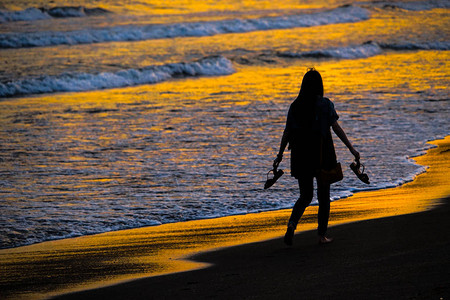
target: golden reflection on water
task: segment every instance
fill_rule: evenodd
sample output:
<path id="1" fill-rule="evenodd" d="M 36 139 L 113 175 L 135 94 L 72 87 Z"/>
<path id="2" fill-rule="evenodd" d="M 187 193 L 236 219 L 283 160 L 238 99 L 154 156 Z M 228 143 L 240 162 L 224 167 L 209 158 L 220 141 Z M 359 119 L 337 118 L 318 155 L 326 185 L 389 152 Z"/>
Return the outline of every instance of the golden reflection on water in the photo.
<path id="1" fill-rule="evenodd" d="M 310 8 L 319 8 L 325 5 L 336 6 L 347 2 L 338 0 L 330 1 L 314 1 L 314 3 L 302 4 L 301 1 L 289 0 L 280 2 L 276 2 L 267 0 L 249 0 L 241 1 L 237 0 L 225 1 L 201 1 L 179 0 L 171 0 L 170 2 L 158 0 L 150 0 L 128 3 L 127 1 L 115 0 L 104 0 L 102 3 L 102 8 L 118 13 L 139 14 L 147 16 L 173 14 L 193 14 L 230 11 L 236 13 L 240 11 L 271 10 L 287 9 L 292 10 Z M 34 7 L 49 7 L 48 1 L 37 0 L 25 1 L 3 0 L 3 4 L 6 8 L 18 10 L 28 8 L 27 4 Z M 74 6 L 74 1 L 62 0 L 54 0 L 51 7 L 56 6 Z M 78 0 L 75 5 L 89 7 L 93 5 L 90 0 Z M 30 5 L 30 2 L 35 4 Z"/>
<path id="2" fill-rule="evenodd" d="M 417 36 L 432 36 L 437 35 L 446 30 L 445 24 L 449 24 L 450 17 L 445 9 L 435 9 L 427 12 L 389 10 L 373 11 L 370 19 L 360 22 L 278 30 L 256 31 L 243 34 L 239 33 L 227 34 L 225 39 L 222 35 L 199 37 L 189 37 L 140 41 L 130 43 L 116 42 L 84 45 L 58 46 L 57 50 L 53 47 L 10 49 L 3 49 L 0 61 L 5 67 L 12 66 L 20 70 L 21 66 L 32 66 L 39 62 L 38 72 L 44 67 L 50 71 L 60 73 L 62 69 L 66 71 L 92 73 L 92 66 L 96 66 L 96 70 L 113 72 L 124 69 L 171 63 L 185 62 L 201 58 L 207 55 L 223 55 L 238 63 L 247 64 L 256 64 L 269 63 L 275 61 L 284 62 L 275 56 L 277 51 L 286 51 L 299 52 L 352 45 L 359 45 L 369 40 L 385 43 L 403 41 L 414 41 Z M 183 20 L 188 23 L 193 20 Z M 396 37 L 392 42 L 390 37 Z M 12 74 L 17 73 L 11 69 Z"/>
<path id="3" fill-rule="evenodd" d="M 48 150 L 52 151 L 58 162 L 43 151 L 35 151 L 39 159 L 19 157 L 13 160 L 4 161 L 1 167 L 8 171 L 20 164 L 43 172 L 50 167 L 59 165 L 78 171 L 87 170 L 86 176 L 73 175 L 73 186 L 63 186 L 57 183 L 51 185 L 54 189 L 68 188 L 61 193 L 69 195 L 74 189 L 94 190 L 85 197 L 105 197 L 94 192 L 98 183 L 125 186 L 130 185 L 129 178 L 120 177 L 124 170 L 134 170 L 131 175 L 143 178 L 141 182 L 146 192 L 154 188 L 160 179 L 151 176 L 165 167 L 160 162 L 170 162 L 166 171 L 192 170 L 193 181 L 185 182 L 190 177 L 177 178 L 178 182 L 165 182 L 159 189 L 167 191 L 179 184 L 191 185 L 193 190 L 211 190 L 210 187 L 220 185 L 224 190 L 236 188 L 219 176 L 213 179 L 203 177 L 198 187 L 200 174 L 207 172 L 221 174 L 228 172 L 233 174 L 233 180 L 245 180 L 248 184 L 244 190 L 260 187 L 260 176 L 250 171 L 255 165 L 266 166 L 276 149 L 288 106 L 298 92 L 299 80 L 308 66 L 314 65 L 323 75 L 326 94 L 331 94 L 339 112 L 358 120 L 366 120 L 376 115 L 378 106 L 386 104 L 363 101 L 354 101 L 347 105 L 348 99 L 373 99 L 378 93 L 389 101 L 395 101 L 397 96 L 388 96 L 391 91 L 402 94 L 426 91 L 431 88 L 447 90 L 446 81 L 442 76 L 448 69 L 448 63 L 440 64 L 435 62 L 450 62 L 448 51 L 419 51 L 415 52 L 391 53 L 358 60 L 304 61 L 293 60 L 289 65 L 239 66 L 237 72 L 229 76 L 170 81 L 158 84 L 83 93 L 69 93 L 4 100 L 0 103 L 0 118 L 2 129 L 14 133 L 4 139 L 16 138 L 23 152 L 38 145 L 49 145 Z M 363 139 L 369 142 L 372 137 L 366 132 L 358 133 L 351 137 Z M 354 104 L 363 108 L 359 116 L 353 116 Z M 33 140 L 17 133 L 21 131 L 32 132 Z M 90 170 L 95 162 L 96 171 L 104 172 L 91 175 Z M 35 189 L 36 182 L 24 181 Z M 115 154 L 107 156 L 108 150 Z M 42 182 L 43 178 L 33 179 Z"/>

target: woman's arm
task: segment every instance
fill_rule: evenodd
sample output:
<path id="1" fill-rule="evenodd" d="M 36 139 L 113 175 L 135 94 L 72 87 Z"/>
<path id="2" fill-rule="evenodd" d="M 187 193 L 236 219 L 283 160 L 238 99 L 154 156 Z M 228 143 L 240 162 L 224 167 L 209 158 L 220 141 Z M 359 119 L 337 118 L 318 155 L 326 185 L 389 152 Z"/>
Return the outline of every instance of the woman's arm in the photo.
<path id="1" fill-rule="evenodd" d="M 360 159 L 360 155 L 358 151 L 356 151 L 348 139 L 344 131 L 340 126 L 337 121 L 336 122 L 332 124 L 332 126 L 333 130 L 336 134 L 347 147 L 354 156 L 357 161 Z"/>
<path id="2" fill-rule="evenodd" d="M 277 168 L 279 164 L 282 160 L 283 154 L 286 147 L 288 143 L 288 131 L 286 127 L 285 129 L 281 140 L 280 147 L 277 157 L 274 162 L 273 167 L 276 168 Z"/>

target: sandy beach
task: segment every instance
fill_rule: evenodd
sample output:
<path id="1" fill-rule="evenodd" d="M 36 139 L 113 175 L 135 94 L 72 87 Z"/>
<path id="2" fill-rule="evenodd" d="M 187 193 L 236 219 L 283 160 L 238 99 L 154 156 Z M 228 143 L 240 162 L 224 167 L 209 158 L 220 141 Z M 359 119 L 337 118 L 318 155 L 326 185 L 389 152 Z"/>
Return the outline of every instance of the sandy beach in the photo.
<path id="1" fill-rule="evenodd" d="M 192 257 L 197 261 L 213 264 L 210 268 L 149 278 L 101 289 L 67 295 L 56 299 L 311 299 L 447 299 L 450 295 L 450 242 L 447 238 L 450 233 L 450 222 L 448 218 L 450 211 L 450 198 L 446 198 L 442 206 L 426 212 L 359 222 L 335 227 L 333 233 L 337 239 L 334 243 L 324 246 L 316 244 L 316 233 L 312 231 L 304 232 L 296 236 L 295 246 L 291 248 L 283 247 L 280 239 L 234 247 L 199 255 Z"/>
<path id="2" fill-rule="evenodd" d="M 417 163 L 428 166 L 427 172 L 416 177 L 414 181 L 396 188 L 358 193 L 351 197 L 332 203 L 330 234 L 336 238 L 335 243 L 322 247 L 318 247 L 315 229 L 317 207 L 308 208 L 291 249 L 285 246 L 281 239 L 290 210 L 285 210 L 163 225 L 48 242 L 0 251 L 2 299 L 27 298 L 41 299 L 66 293 L 91 289 L 80 294 L 66 294 L 63 298 L 165 298 L 203 298 L 210 297 L 269 298 L 282 296 L 308 295 L 312 297 L 382 297 L 421 298 L 429 296 L 448 297 L 449 268 L 448 215 L 448 198 L 441 206 L 442 200 L 449 195 L 450 137 L 432 142 L 439 147 L 428 150 L 426 155 L 415 158 Z M 352 222 L 346 225 L 332 226 Z"/>

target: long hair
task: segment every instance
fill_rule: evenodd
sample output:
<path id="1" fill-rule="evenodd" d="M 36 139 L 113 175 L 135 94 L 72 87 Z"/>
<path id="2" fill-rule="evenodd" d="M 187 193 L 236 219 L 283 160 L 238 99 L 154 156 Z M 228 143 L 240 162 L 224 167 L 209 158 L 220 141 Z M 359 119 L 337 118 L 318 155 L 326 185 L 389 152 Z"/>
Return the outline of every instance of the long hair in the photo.
<path id="1" fill-rule="evenodd" d="M 299 94 L 297 98 L 299 100 L 311 102 L 316 100 L 317 96 L 323 97 L 324 91 L 322 78 L 319 72 L 313 68 L 310 68 L 304 76 L 302 81 L 301 88 Z"/>
<path id="2" fill-rule="evenodd" d="M 315 115 L 316 102 L 319 97 L 323 97 L 324 91 L 322 78 L 319 72 L 313 68 L 310 68 L 304 76 L 302 81 L 301 88 L 299 94 L 294 102 L 295 106 L 295 115 L 298 122 L 304 125 L 310 125 Z"/>

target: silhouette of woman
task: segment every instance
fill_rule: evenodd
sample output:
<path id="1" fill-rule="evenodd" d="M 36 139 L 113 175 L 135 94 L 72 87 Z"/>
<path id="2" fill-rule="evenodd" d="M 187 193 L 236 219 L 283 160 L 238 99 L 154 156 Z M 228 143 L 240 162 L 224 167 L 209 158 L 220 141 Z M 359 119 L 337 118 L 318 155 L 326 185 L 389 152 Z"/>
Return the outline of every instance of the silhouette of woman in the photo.
<path id="1" fill-rule="evenodd" d="M 331 127 L 335 133 L 348 148 L 358 162 L 360 157 L 359 153 L 355 150 L 337 121 L 339 117 L 334 108 L 334 104 L 327 98 L 323 98 L 323 85 L 322 78 L 319 72 L 312 68 L 307 71 L 303 78 L 299 95 L 290 106 L 285 127 L 281 141 L 279 152 L 273 164 L 275 169 L 282 160 L 284 150 L 288 144 L 291 151 L 291 176 L 295 177 L 298 181 L 300 192 L 300 198 L 296 201 L 291 214 L 284 240 L 287 245 L 292 245 L 294 232 L 300 219 L 313 197 L 313 178 L 317 179 L 317 195 L 319 204 L 318 221 L 318 227 L 319 243 L 330 243 L 333 239 L 326 236 L 330 209 L 330 184 L 316 178 L 318 169 L 332 169 L 336 164 L 336 156 L 330 129 Z"/>

